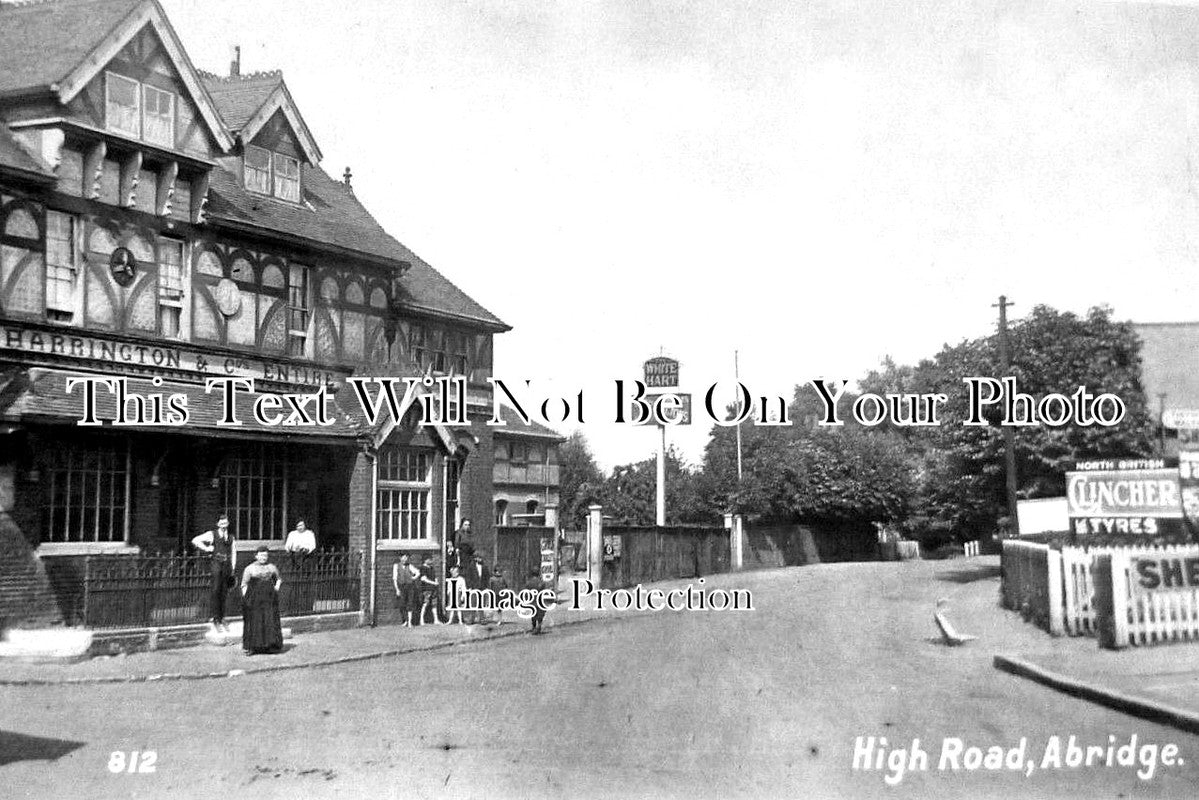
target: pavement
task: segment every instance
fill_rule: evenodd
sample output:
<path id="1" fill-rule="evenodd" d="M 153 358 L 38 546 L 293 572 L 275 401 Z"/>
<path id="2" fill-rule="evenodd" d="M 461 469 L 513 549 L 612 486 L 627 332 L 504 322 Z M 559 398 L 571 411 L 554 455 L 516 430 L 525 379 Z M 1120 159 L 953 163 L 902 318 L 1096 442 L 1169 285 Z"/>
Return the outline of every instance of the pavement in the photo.
<path id="1" fill-rule="evenodd" d="M 118 683 L 210 679 L 345 664 L 459 646 L 530 633 L 530 622 L 506 611 L 501 624 L 469 625 L 454 624 L 417 626 L 385 625 L 297 634 L 286 638 L 283 653 L 246 656 L 236 639 L 225 645 L 207 643 L 197 646 L 65 661 L 61 663 L 34 663 L 0 658 L 0 686 Z M 550 628 L 652 612 L 597 610 L 593 599 L 586 599 L 580 610 L 558 605 L 547 614 L 544 626 Z M 710 585 L 735 585 L 736 576 L 728 575 L 706 578 Z M 559 598 L 569 599 L 572 576 L 564 576 L 559 585 Z M 653 584 L 666 589 L 694 582 L 693 578 Z"/>
<path id="2" fill-rule="evenodd" d="M 1172 726 L 1193 733 L 1199 733 L 1199 643 L 1185 642 L 1112 650 L 1101 649 L 1093 637 L 1050 637 L 1046 634 L 1043 639 L 1017 651 L 997 653 L 994 660 L 996 668 L 1022 676 L 1060 691 L 1126 713 Z"/>
<path id="3" fill-rule="evenodd" d="M 1115 651 L 1100 649 L 1093 637 L 1050 637 L 1012 612 L 975 601 L 947 612 L 959 632 L 982 637 L 965 647 L 987 649 L 993 656 L 994 667 L 1098 704 L 1193 733 L 1199 733 L 1199 645 L 1182 643 Z M 282 654 L 246 656 L 238 645 L 210 645 L 96 658 L 74 663 L 40 664 L 0 660 L 0 686 L 86 684 L 210 679 L 353 663 L 470 644 L 529 633 L 529 623 L 509 611 L 504 624 L 475 625 L 379 626 L 298 634 L 287 641 Z M 951 582 L 969 583 L 998 577 L 998 558 L 984 557 L 941 563 L 937 573 Z M 596 610 L 593 602 L 578 611 L 560 604 L 546 616 L 546 629 L 655 612 Z M 737 575 L 707 576 L 707 587 L 737 586 Z M 664 590 L 694 582 L 693 578 L 654 584 Z M 566 575 L 560 583 L 560 597 L 569 596 L 571 577 Z M 936 630 L 930 627 L 929 643 L 936 642 Z"/>

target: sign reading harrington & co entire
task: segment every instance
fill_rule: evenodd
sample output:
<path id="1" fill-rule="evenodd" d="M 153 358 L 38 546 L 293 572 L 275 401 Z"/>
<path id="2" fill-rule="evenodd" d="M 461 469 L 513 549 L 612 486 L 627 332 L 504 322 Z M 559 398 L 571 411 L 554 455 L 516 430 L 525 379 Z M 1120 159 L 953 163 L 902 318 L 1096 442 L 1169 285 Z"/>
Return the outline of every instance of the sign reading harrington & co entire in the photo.
<path id="1" fill-rule="evenodd" d="M 337 371 L 244 355 L 216 354 L 174 345 L 113 340 L 79 334 L 72 331 L 46 331 L 0 324 L 0 355 L 40 364 L 87 362 L 109 366 L 122 375 L 176 373 L 207 377 L 229 376 L 251 378 L 261 382 L 297 386 L 338 386 L 347 376 Z"/>
<path id="2" fill-rule="evenodd" d="M 1067 472 L 1067 508 L 1071 529 L 1075 534 L 1181 534 L 1182 510 L 1177 459 L 1098 459 L 1077 462 L 1074 471 Z"/>

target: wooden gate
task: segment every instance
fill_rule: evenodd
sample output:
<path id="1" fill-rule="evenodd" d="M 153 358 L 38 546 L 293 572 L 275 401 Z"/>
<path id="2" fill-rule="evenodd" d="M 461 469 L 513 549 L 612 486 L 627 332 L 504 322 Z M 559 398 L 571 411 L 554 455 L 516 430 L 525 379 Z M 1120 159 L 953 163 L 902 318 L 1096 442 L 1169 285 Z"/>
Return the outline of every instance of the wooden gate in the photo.
<path id="1" fill-rule="evenodd" d="M 557 541 L 557 533 L 554 528 L 539 526 L 497 526 L 497 563 L 503 570 L 510 588 L 517 589 L 522 587 L 532 571 L 541 571 L 545 549 L 550 549 L 553 566 L 553 578 L 556 582 L 558 572 L 556 555 Z"/>
<path id="2" fill-rule="evenodd" d="M 721 528 L 693 527 L 651 527 L 604 526 L 602 531 L 605 552 L 602 581 L 604 588 L 626 587 L 641 583 L 683 578 L 697 578 L 707 574 L 729 571 L 729 532 Z"/>

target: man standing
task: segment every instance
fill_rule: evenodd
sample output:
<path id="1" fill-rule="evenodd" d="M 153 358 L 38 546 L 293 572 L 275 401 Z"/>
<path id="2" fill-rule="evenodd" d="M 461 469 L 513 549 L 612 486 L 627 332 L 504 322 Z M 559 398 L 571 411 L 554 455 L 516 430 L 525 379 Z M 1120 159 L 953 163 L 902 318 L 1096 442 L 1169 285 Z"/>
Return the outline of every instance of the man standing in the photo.
<path id="1" fill-rule="evenodd" d="M 226 514 L 221 514 L 218 519 L 216 532 L 208 530 L 192 539 L 193 547 L 211 555 L 211 595 L 210 606 L 214 628 L 219 631 L 229 632 L 224 618 L 227 593 L 234 583 L 233 575 L 236 564 L 236 552 L 234 540 L 229 530 L 229 521 Z"/>

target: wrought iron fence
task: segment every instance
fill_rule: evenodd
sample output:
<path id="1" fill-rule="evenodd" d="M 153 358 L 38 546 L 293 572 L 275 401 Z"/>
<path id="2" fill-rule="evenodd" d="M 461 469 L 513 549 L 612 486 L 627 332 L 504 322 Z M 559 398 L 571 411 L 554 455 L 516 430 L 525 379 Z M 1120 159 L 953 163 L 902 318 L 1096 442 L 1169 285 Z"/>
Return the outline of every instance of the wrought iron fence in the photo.
<path id="1" fill-rule="evenodd" d="M 85 626 L 92 628 L 148 627 L 201 623 L 210 619 L 211 566 L 208 557 L 192 555 L 97 555 L 86 558 L 83 604 Z M 360 609 L 361 552 L 337 550 L 316 552 L 305 556 L 273 555 L 272 560 L 280 571 L 283 583 L 280 592 L 280 611 L 283 617 L 356 610 Z M 237 618 L 241 613 L 241 593 L 235 584 L 226 597 L 226 619 Z"/>

